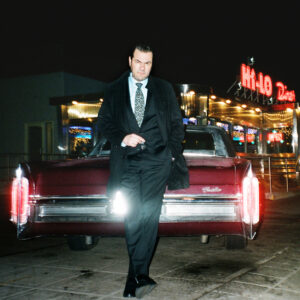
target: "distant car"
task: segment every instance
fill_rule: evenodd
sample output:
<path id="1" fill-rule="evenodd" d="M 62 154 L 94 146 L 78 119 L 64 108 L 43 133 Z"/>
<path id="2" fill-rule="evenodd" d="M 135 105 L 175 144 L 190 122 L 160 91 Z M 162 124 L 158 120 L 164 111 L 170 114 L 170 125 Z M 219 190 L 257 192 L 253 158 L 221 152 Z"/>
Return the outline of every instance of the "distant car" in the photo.
<path id="1" fill-rule="evenodd" d="M 205 126 L 187 125 L 184 143 L 184 155 L 189 169 L 190 187 L 182 190 L 165 190 L 159 225 L 159 235 L 177 236 L 190 235 L 200 235 L 202 242 L 207 242 L 210 235 L 225 235 L 225 244 L 228 249 L 242 248 L 246 247 L 248 239 L 253 239 L 261 221 L 261 213 L 263 193 L 260 193 L 260 184 L 252 169 L 251 161 L 236 157 L 232 142 L 225 130 L 215 126 Z M 11 221 L 16 224 L 18 238 L 22 239 L 42 235 L 59 235 L 66 236 L 71 249 L 78 250 L 90 249 L 97 244 L 99 236 L 119 236 L 124 235 L 124 227 L 123 220 L 126 213 L 126 199 L 109 199 L 106 195 L 106 186 L 109 175 L 109 160 L 110 146 L 105 140 L 101 140 L 87 157 L 76 159 L 60 161 L 44 161 L 32 163 L 21 163 L 12 182 L 11 213 Z"/>

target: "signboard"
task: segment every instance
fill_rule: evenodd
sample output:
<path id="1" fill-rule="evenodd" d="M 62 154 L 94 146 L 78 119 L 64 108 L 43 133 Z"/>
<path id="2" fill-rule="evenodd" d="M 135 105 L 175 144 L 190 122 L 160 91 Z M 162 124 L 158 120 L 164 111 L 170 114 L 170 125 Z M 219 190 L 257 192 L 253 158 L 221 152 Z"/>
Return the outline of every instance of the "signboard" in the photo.
<path id="1" fill-rule="evenodd" d="M 245 88 L 258 93 L 267 97 L 273 97 L 279 102 L 289 102 L 291 103 L 296 102 L 295 90 L 288 90 L 286 85 L 280 81 L 274 83 L 269 75 L 265 75 L 261 72 L 258 73 L 252 68 L 248 65 L 244 64 L 241 64 L 240 76 L 241 78 L 241 86 Z"/>
<path id="2" fill-rule="evenodd" d="M 234 125 L 233 128 L 232 134 L 233 138 L 233 141 L 236 141 L 242 143 L 244 142 L 244 128 L 242 126 L 238 125 Z"/>
<path id="3" fill-rule="evenodd" d="M 70 126 L 69 129 L 69 133 L 72 137 L 76 138 L 91 139 L 92 137 L 92 129 L 91 127 L 79 126 Z"/>
<path id="4" fill-rule="evenodd" d="M 257 129 L 252 128 L 248 128 L 247 135 L 247 142 L 250 143 L 255 144 L 255 139 L 258 132 Z"/>
<path id="5" fill-rule="evenodd" d="M 271 132 L 273 133 L 268 133 L 267 137 L 267 141 L 272 142 L 281 142 L 283 139 L 283 133 L 279 132 Z"/>
<path id="6" fill-rule="evenodd" d="M 286 103 L 282 104 L 275 104 L 271 106 L 273 111 L 283 111 L 289 108 L 290 109 L 294 109 L 295 107 L 295 103 Z"/>

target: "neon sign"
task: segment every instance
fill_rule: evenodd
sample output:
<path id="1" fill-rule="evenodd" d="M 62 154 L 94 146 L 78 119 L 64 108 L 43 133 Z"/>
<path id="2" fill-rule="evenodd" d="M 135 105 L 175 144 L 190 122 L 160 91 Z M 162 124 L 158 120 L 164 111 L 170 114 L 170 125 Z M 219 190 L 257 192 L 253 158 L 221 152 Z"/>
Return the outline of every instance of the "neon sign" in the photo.
<path id="1" fill-rule="evenodd" d="M 287 91 L 287 86 L 286 86 L 281 82 L 277 82 L 276 85 L 278 89 L 277 98 L 280 101 L 284 101 L 295 102 L 295 93 L 292 89 L 292 91 Z"/>
<path id="2" fill-rule="evenodd" d="M 268 75 L 264 75 L 261 71 L 257 74 L 254 69 L 247 65 L 243 64 L 241 66 L 241 84 L 243 87 L 259 93 L 268 97 L 271 97 L 273 94 L 273 83 L 271 77 Z M 282 101 L 295 102 L 296 100 L 295 94 L 294 90 L 290 91 L 287 90 L 287 86 L 280 82 L 276 82 L 275 85 L 277 88 L 277 94 L 276 98 L 278 101 Z"/>
<path id="3" fill-rule="evenodd" d="M 281 133 L 276 132 L 274 133 L 273 131 L 272 133 L 268 133 L 267 138 L 268 141 L 273 142 L 281 142 L 283 139 L 283 133 L 279 132 Z"/>

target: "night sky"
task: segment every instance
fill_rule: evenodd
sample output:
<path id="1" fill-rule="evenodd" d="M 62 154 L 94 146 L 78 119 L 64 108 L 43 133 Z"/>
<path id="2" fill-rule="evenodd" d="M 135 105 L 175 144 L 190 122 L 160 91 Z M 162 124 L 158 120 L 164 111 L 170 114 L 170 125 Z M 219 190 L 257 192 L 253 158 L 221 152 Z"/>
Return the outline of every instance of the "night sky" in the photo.
<path id="1" fill-rule="evenodd" d="M 226 90 L 235 80 L 239 72 L 240 64 L 247 61 L 247 57 L 254 57 L 256 70 L 271 76 L 274 81 L 282 81 L 287 85 L 289 90 L 295 89 L 298 102 L 300 98 L 299 78 L 298 73 L 299 68 L 300 40 L 299 11 L 296 6 L 296 2 L 288 1 L 278 3 L 273 1 L 245 1 L 248 5 L 241 1 L 231 1 L 230 4 L 219 1 L 209 1 L 207 5 L 205 1 L 181 1 L 179 5 L 172 1 L 112 1 L 108 3 L 97 1 L 97 6 L 91 1 L 41 1 L 31 5 L 25 0 L 22 4 L 7 6 L 1 10 L 1 57 L 0 74 L 1 78 L 32 74 L 37 74 L 63 70 L 107 82 L 117 78 L 128 68 L 128 57 L 131 47 L 139 40 L 146 41 L 154 47 L 154 60 L 153 75 L 166 79 L 173 83 L 195 83 L 207 85 Z M 199 7 L 194 6 L 197 2 Z"/>

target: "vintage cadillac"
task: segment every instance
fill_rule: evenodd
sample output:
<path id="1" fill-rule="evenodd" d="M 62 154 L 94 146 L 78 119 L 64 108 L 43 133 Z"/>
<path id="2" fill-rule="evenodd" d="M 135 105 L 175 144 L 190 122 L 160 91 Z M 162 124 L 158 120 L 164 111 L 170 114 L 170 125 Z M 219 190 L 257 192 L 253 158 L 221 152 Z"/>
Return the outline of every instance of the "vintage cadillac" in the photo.
<path id="1" fill-rule="evenodd" d="M 184 154 L 189 170 L 190 185 L 188 189 L 176 190 L 165 190 L 159 225 L 159 235 L 172 236 L 199 235 L 202 242 L 207 242 L 210 235 L 221 235 L 225 237 L 225 246 L 229 249 L 242 248 L 246 247 L 248 239 L 254 239 L 262 219 L 263 195 L 259 181 L 253 172 L 251 162 L 236 156 L 231 140 L 225 130 L 216 126 L 205 126 L 187 125 L 185 131 Z M 126 199 L 119 198 L 109 199 L 106 194 L 106 186 L 109 174 L 109 143 L 102 139 L 87 157 L 60 161 L 46 161 L 31 163 L 24 162 L 19 165 L 12 183 L 11 208 L 11 221 L 16 225 L 18 238 L 22 239 L 45 235 L 57 235 L 66 236 L 70 249 L 81 250 L 89 249 L 96 245 L 101 236 L 124 236 L 124 227 L 123 220 L 127 210 Z"/>

